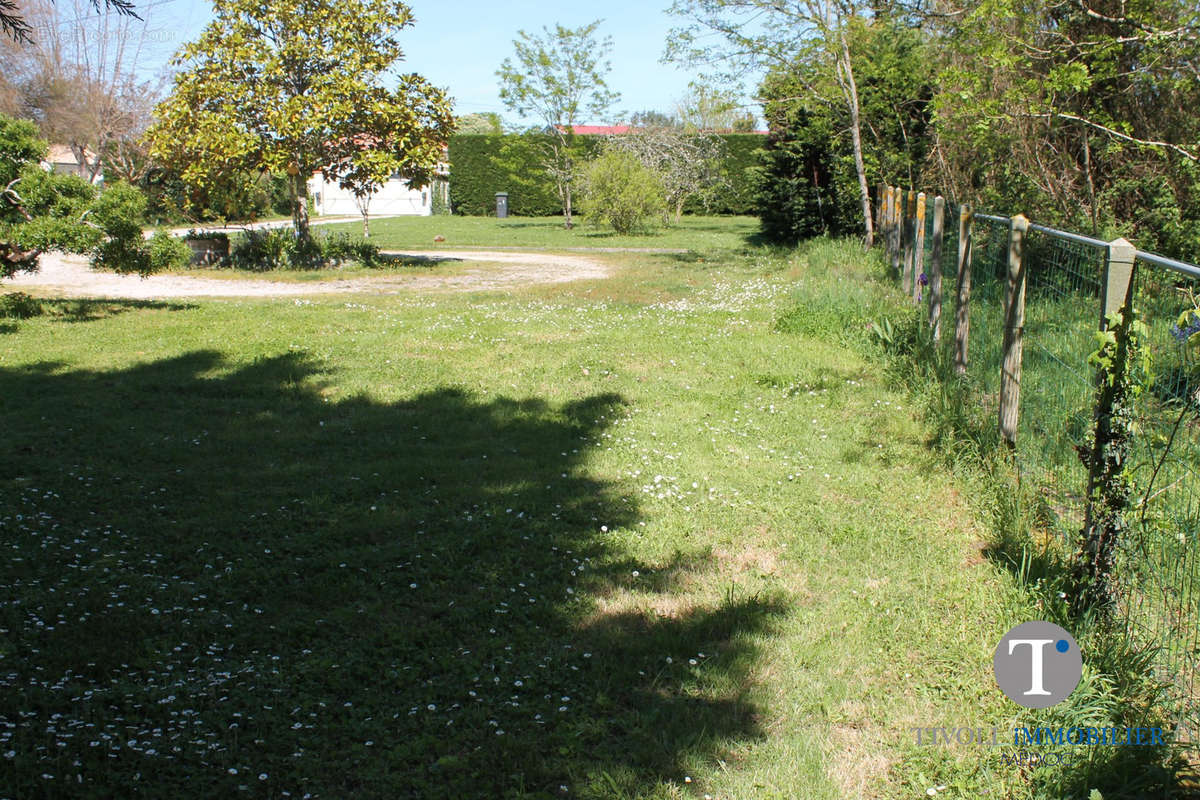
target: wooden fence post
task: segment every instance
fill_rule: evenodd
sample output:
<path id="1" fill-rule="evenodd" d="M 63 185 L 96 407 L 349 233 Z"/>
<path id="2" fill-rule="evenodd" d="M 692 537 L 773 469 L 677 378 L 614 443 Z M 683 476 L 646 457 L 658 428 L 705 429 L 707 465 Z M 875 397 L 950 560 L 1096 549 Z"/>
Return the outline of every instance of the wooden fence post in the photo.
<path id="1" fill-rule="evenodd" d="M 930 266 L 928 270 L 930 295 L 929 322 L 932 334 L 932 338 L 935 343 L 940 342 L 940 320 L 942 304 L 942 251 L 943 247 L 945 199 L 939 194 L 934 201 L 931 259 Z"/>
<path id="2" fill-rule="evenodd" d="M 904 197 L 900 192 L 900 186 L 892 186 L 892 278 L 900 278 L 900 242 L 901 230 L 904 230 Z"/>
<path id="3" fill-rule="evenodd" d="M 885 259 L 890 260 L 891 246 L 891 186 L 884 186 L 882 194 L 881 219 L 880 232 L 882 237 L 885 255 Z"/>
<path id="4" fill-rule="evenodd" d="M 1030 223 L 1023 215 L 1017 214 L 1010 222 L 1007 284 L 1005 289 L 1003 353 L 999 405 L 999 432 L 1010 448 L 1015 448 L 1019 421 L 1020 391 L 1026 272 L 1023 256 L 1025 235 Z"/>
<path id="5" fill-rule="evenodd" d="M 902 290 L 908 293 L 912 291 L 914 278 L 913 271 L 913 231 L 912 221 L 915 216 L 916 200 L 916 194 L 910 190 L 906 192 L 902 222 L 901 238 L 903 247 L 903 262 Z"/>
<path id="6" fill-rule="evenodd" d="M 914 218 L 913 240 L 913 277 L 912 296 L 914 305 L 919 304 L 923 291 L 923 286 L 920 280 L 921 275 L 925 275 L 924 252 L 926 220 L 926 196 L 924 192 L 918 192 L 916 199 L 916 210 Z"/>
<path id="7" fill-rule="evenodd" d="M 955 327 L 955 355 L 954 364 L 957 375 L 966 375 L 969 360 L 969 309 L 971 286 L 971 274 L 973 219 L 971 207 L 964 203 L 960 208 L 957 271 L 956 314 Z"/>
<path id="8" fill-rule="evenodd" d="M 888 266 L 892 265 L 892 253 L 894 245 L 892 238 L 892 226 L 894 222 L 895 214 L 895 199 L 893 196 L 893 188 L 889 186 L 883 194 L 883 199 L 886 204 L 886 215 L 884 215 L 884 242 L 883 240 L 884 250 L 887 254 L 887 260 Z"/>
<path id="9" fill-rule="evenodd" d="M 882 232 L 885 224 L 884 201 L 884 192 L 885 188 L 883 184 L 877 185 L 875 196 L 875 227 L 877 231 Z"/>

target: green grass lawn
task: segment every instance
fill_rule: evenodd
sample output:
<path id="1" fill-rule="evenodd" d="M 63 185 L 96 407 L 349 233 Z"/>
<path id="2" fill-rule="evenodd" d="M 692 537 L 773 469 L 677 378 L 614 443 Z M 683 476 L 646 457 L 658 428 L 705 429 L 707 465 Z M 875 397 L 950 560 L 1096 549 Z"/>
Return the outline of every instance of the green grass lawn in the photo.
<path id="1" fill-rule="evenodd" d="M 643 235 L 620 235 L 609 230 L 590 226 L 584 217 L 576 217 L 576 225 L 570 230 L 565 229 L 561 217 L 508 218 L 449 216 L 395 217 L 373 220 L 370 224 L 371 240 L 384 249 L 414 250 L 465 247 L 511 247 L 557 249 L 584 248 L 642 248 L 703 250 L 744 248 L 757 234 L 759 227 L 758 218 L 686 216 L 676 225 Z M 330 233 L 343 230 L 355 235 L 362 234 L 361 222 L 321 226 L 321 231 Z M 434 236 L 445 237 L 445 242 L 434 242 Z"/>
<path id="2" fill-rule="evenodd" d="M 953 475 L 927 445 L 930 434 L 908 396 L 892 388 L 860 335 L 866 317 L 897 306 L 874 263 L 849 243 L 821 243 L 794 253 L 618 255 L 620 272 L 609 280 L 494 293 L 155 303 L 61 301 L 40 318 L 6 322 L 0 342 L 4 442 L 0 450 L 0 760 L 0 795 L 16 797 L 665 798 L 1027 797 L 1037 776 L 973 745 L 917 746 L 913 727 L 1010 725 L 1016 716 L 991 679 L 992 650 L 1005 629 L 1036 614 L 1008 571 L 979 555 L 988 534 L 977 521 L 974 486 Z M 389 246 L 413 248 L 437 220 L 395 220 Z M 532 237 L 549 248 L 588 234 L 546 231 Z M 455 219 L 463 225 L 491 225 L 500 245 L 505 222 Z M 713 236 L 741 237 L 735 221 L 722 221 Z"/>

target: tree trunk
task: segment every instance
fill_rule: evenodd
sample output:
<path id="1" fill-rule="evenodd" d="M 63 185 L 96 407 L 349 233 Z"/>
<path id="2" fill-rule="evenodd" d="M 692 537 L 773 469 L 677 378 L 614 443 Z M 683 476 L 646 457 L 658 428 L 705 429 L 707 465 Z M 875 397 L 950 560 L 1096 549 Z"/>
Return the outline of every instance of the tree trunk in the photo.
<path id="1" fill-rule="evenodd" d="M 290 175 L 290 183 L 292 207 L 292 219 L 295 235 L 299 240 L 306 241 L 310 238 L 309 227 L 309 221 L 307 205 L 307 182 L 302 173 L 298 172 L 294 175 Z"/>
<path id="2" fill-rule="evenodd" d="M 362 215 L 363 219 L 363 236 L 366 240 L 370 236 L 369 229 L 369 216 L 365 211 Z"/>
<path id="3" fill-rule="evenodd" d="M 851 118 L 851 134 L 856 172 L 860 189 L 860 197 L 865 233 L 865 248 L 870 249 L 873 245 L 873 225 L 869 184 L 866 173 L 862 150 L 860 106 L 848 43 L 843 29 L 839 33 L 841 49 L 839 71 Z"/>

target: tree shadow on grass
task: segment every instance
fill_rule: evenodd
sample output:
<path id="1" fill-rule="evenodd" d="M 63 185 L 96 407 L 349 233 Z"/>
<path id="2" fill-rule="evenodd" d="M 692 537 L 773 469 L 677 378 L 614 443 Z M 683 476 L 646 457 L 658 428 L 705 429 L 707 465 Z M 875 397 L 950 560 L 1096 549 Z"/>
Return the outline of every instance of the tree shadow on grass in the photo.
<path id="1" fill-rule="evenodd" d="M 387 404 L 362 397 L 327 403 L 314 364 L 293 353 L 232 366 L 210 351 L 107 372 L 65 370 L 60 363 L 0 371 L 6 438 L 0 448 L 0 524 L 7 556 L 0 568 L 0 749 L 9 752 L 5 792 L 17 796 L 269 796 L 469 798 L 679 796 L 666 784 L 733 743 L 763 736 L 744 688 L 755 657 L 752 635 L 770 631 L 779 602 L 753 597 L 684 610 L 668 619 L 605 610 L 596 598 L 648 571 L 620 547 L 612 532 L 640 520 L 636 498 L 588 471 L 587 451 L 623 412 L 623 398 L 605 393 L 557 406 L 536 398 L 482 398 L 448 387 Z"/>
<path id="2" fill-rule="evenodd" d="M 448 263 L 462 263 L 466 259 L 448 256 L 431 256 L 416 254 L 384 251 L 379 254 L 379 265 L 390 268 L 413 267 L 423 267 L 432 268 Z"/>

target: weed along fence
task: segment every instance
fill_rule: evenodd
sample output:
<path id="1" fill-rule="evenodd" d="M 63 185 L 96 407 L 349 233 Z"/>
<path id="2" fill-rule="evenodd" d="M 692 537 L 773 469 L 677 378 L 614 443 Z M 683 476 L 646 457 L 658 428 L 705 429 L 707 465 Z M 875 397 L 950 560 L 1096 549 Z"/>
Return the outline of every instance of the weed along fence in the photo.
<path id="1" fill-rule="evenodd" d="M 1170 686 L 1178 721 L 1195 733 L 1200 727 L 1200 535 L 1200 267 L 1138 250 L 1124 239 L 1109 242 L 1033 224 L 1022 216 L 996 216 L 895 187 L 882 187 L 878 199 L 878 225 L 892 273 L 921 310 L 909 345 L 939 371 L 947 414 L 987 411 L 989 429 L 980 436 L 1012 450 L 1021 481 L 1037 497 L 1028 520 L 1036 536 L 1061 544 L 1080 592 L 1075 604 L 1104 607 L 1134 643 L 1153 652 L 1157 675 Z"/>

